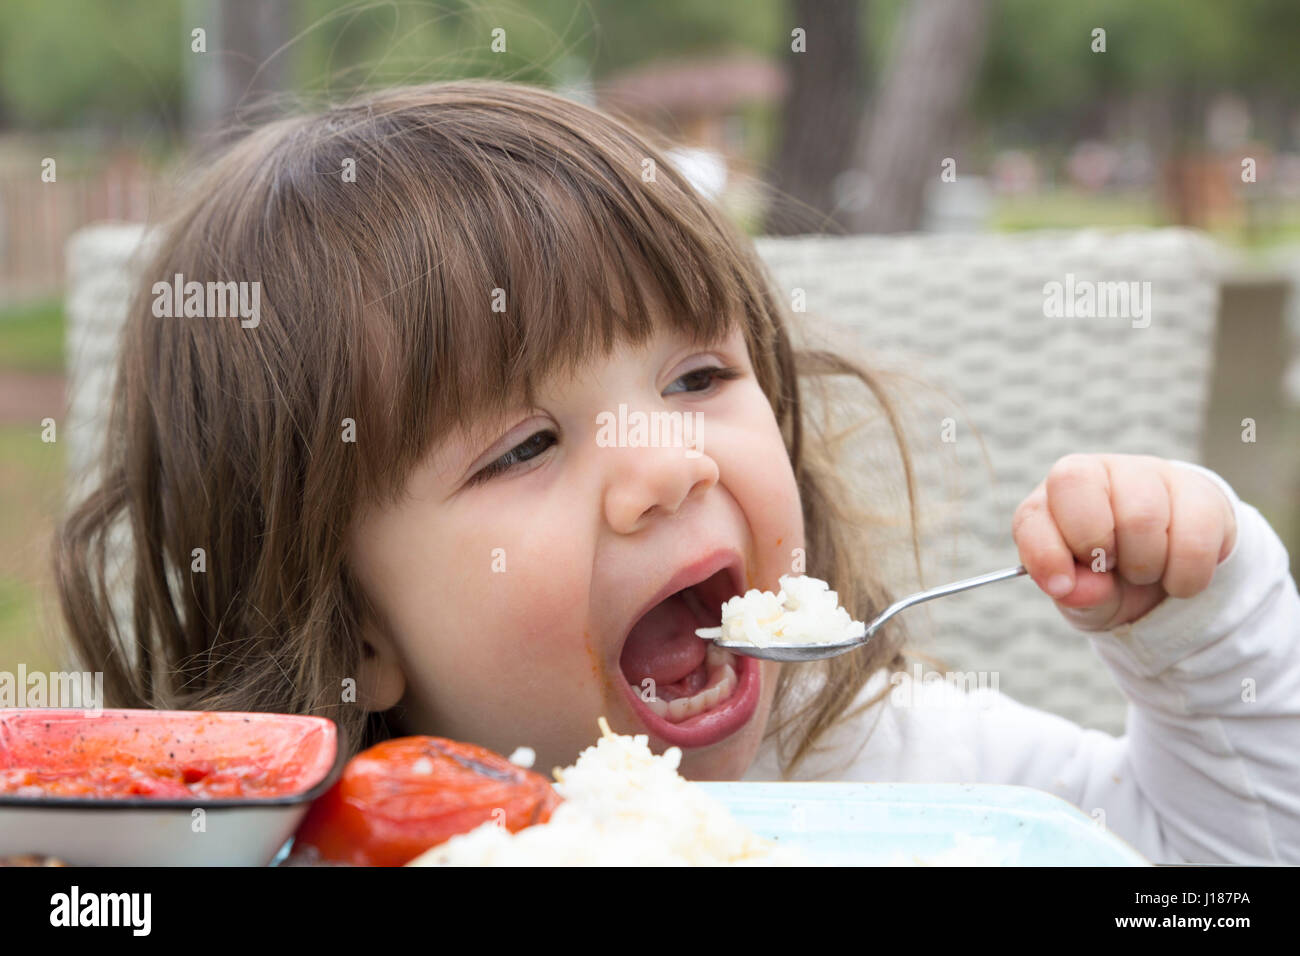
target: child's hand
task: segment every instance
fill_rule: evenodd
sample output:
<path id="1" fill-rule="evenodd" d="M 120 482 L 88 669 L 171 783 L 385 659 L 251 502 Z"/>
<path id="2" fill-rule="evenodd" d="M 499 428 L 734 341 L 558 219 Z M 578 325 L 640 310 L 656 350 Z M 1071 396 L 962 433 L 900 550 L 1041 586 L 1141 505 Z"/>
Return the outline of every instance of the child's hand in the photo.
<path id="1" fill-rule="evenodd" d="M 1087 631 L 1109 630 L 1140 618 L 1168 596 L 1187 599 L 1208 587 L 1217 564 L 1231 553 L 1237 535 L 1232 505 L 1220 489 L 1202 475 L 1155 457 L 1112 454 L 1072 454 L 1057 460 L 1042 483 L 1019 505 L 1013 518 L 1013 534 L 1023 564 L 1037 585 L 1056 600 L 1057 606 L 1074 626 Z"/>

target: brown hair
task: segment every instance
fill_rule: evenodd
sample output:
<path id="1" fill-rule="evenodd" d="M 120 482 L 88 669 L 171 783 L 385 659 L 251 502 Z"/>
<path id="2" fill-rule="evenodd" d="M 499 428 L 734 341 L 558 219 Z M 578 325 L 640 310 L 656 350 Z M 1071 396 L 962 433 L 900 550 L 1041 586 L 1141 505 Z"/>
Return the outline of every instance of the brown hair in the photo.
<path id="1" fill-rule="evenodd" d="M 809 575 L 829 580 L 854 618 L 867 620 L 891 600 L 868 558 L 868 536 L 838 475 L 831 445 L 801 398 L 800 380 L 852 375 L 884 408 L 903 457 L 914 547 L 917 526 L 912 471 L 900 423 L 880 377 L 830 350 L 795 350 L 788 336 L 788 316 L 753 245 L 673 169 L 660 142 L 634 132 L 627 123 L 542 89 L 492 80 L 466 80 L 383 91 L 321 113 L 272 121 L 232 145 L 205 169 L 162 229 L 125 323 L 101 483 L 61 525 L 54 560 L 63 613 L 82 666 L 103 672 L 110 706 L 312 713 L 335 719 L 349 754 L 370 742 L 375 728 L 359 705 L 340 702 L 342 679 L 359 671 L 366 598 L 347 566 L 347 530 L 363 505 L 395 499 L 414 465 L 455 425 L 532 392 L 544 374 L 574 368 L 620 341 L 645 342 L 655 326 L 647 299 L 661 298 L 667 323 L 707 342 L 741 320 L 754 368 L 781 428 L 802 498 Z M 783 772 L 790 774 L 822 732 L 839 720 L 873 671 L 905 667 L 903 631 L 892 621 L 867 651 L 782 671 L 769 732 L 781 736 Z M 261 282 L 261 322 L 251 329 L 232 319 L 156 319 L 151 310 L 151 285 L 180 273 L 187 279 Z M 120 519 L 129 529 L 129 626 L 114 615 L 109 567 L 113 526 Z M 207 551 L 205 574 L 184 572 L 199 546 Z M 507 313 L 491 315 L 492 290 L 504 290 Z M 355 421 L 356 442 L 341 441 L 345 418 Z"/>

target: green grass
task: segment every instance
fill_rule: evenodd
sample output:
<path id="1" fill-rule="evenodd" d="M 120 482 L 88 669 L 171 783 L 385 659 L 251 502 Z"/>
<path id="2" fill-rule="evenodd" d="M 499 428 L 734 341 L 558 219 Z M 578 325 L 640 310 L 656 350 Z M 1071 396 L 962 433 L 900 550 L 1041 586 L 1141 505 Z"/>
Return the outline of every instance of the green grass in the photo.
<path id="1" fill-rule="evenodd" d="M 0 669 L 12 670 L 20 662 L 45 670 L 52 665 L 59 633 L 50 561 L 52 533 L 62 506 L 64 459 L 62 442 L 42 443 L 39 430 L 26 425 L 0 425 Z"/>
<path id="2" fill-rule="evenodd" d="M 1164 224 L 1158 203 L 1140 196 L 1108 195 L 1092 196 L 1070 192 L 1051 192 L 1022 197 L 1003 197 L 995 202 L 992 226 L 997 231 L 1018 231 L 1040 229 L 1074 229 L 1092 227 L 1134 226 L 1156 226 Z"/>
<path id="3" fill-rule="evenodd" d="M 61 301 L 57 299 L 0 309 L 0 370 L 12 370 L 28 372 L 58 372 L 64 369 L 64 315 Z"/>
<path id="4" fill-rule="evenodd" d="M 0 576 L 0 668 L 14 673 L 21 662 L 30 671 L 60 670 L 60 656 L 53 647 L 56 630 L 48 619 L 51 612 L 44 605 L 42 597 L 50 592 L 36 590 L 28 582 Z"/>
<path id="5" fill-rule="evenodd" d="M 1158 228 L 1171 226 L 1167 213 L 1154 193 L 1120 194 L 1090 194 L 1069 190 L 1058 190 L 1020 197 L 1002 196 L 995 201 L 991 219 L 991 228 L 996 231 L 1022 231 L 1044 229 L 1074 230 L 1088 228 L 1112 228 L 1117 227 Z M 1300 203 L 1292 202 L 1273 207 L 1253 228 L 1247 228 L 1244 219 L 1210 223 L 1204 230 L 1220 242 L 1252 252 L 1263 252 L 1275 246 L 1300 242 Z"/>
<path id="6" fill-rule="evenodd" d="M 28 425 L 4 425 L 0 427 L 0 668 L 12 670 L 20 661 L 30 668 L 47 669 L 55 663 L 58 630 L 50 562 L 50 542 L 54 524 L 62 505 L 64 459 L 62 443 L 42 443 L 39 429 Z M 64 369 L 64 316 L 61 301 L 56 299 L 0 309 L 0 376 L 8 372 L 58 374 Z"/>

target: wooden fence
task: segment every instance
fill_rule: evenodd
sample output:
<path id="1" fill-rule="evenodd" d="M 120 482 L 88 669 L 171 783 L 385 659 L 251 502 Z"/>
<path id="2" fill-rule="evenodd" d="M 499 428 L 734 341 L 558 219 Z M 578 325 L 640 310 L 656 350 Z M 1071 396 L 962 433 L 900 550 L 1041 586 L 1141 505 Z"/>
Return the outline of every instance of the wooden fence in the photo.
<path id="1" fill-rule="evenodd" d="M 56 162 L 53 182 L 42 180 L 42 155 L 28 151 L 6 153 L 0 161 L 0 307 L 58 296 L 62 292 L 65 273 L 64 248 L 69 235 L 90 223 L 102 221 L 145 221 L 160 186 L 158 173 L 125 151 L 92 163 Z"/>

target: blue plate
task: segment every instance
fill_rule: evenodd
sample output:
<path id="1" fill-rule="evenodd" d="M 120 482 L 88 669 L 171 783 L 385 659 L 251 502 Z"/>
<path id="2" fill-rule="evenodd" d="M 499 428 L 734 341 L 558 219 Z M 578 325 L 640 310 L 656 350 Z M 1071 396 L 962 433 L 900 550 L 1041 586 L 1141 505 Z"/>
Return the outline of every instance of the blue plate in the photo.
<path id="1" fill-rule="evenodd" d="M 1022 786 L 983 784 L 927 784 L 819 782 L 699 782 L 695 784 L 726 804 L 736 819 L 761 836 L 785 845 L 799 845 L 814 863 L 834 865 L 948 865 L 1079 866 L 1145 866 L 1151 864 L 1129 845 L 1069 803 L 1046 792 Z"/>

